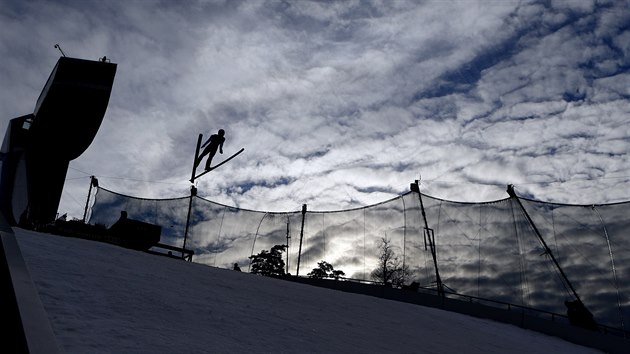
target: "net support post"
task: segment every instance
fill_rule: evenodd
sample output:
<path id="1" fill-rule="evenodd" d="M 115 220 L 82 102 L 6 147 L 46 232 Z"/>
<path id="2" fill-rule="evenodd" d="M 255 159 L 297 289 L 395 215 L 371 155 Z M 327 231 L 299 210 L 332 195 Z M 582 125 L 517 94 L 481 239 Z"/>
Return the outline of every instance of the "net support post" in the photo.
<path id="1" fill-rule="evenodd" d="M 186 257 L 183 251 L 186 247 L 187 238 L 190 222 L 191 211 L 193 199 L 197 194 L 197 189 L 195 186 L 191 186 L 189 203 L 187 215 L 186 222 L 184 237 L 182 254 L 182 258 Z"/>
<path id="2" fill-rule="evenodd" d="M 98 187 L 98 181 L 96 177 L 95 176 L 91 176 L 90 179 L 90 185 L 87 198 L 86 204 L 82 221 L 85 225 L 86 221 L 87 213 L 89 205 L 89 201 L 90 201 L 92 187 Z"/>
<path id="3" fill-rule="evenodd" d="M 413 183 L 411 183 L 410 187 L 411 191 L 418 194 L 421 211 L 423 218 L 425 226 L 423 231 L 425 242 L 425 250 L 426 248 L 426 244 L 428 240 L 428 242 L 432 257 L 434 265 L 435 270 L 436 282 L 437 293 L 441 298 L 445 297 L 444 287 L 440 277 L 437 259 L 436 247 L 435 243 L 434 230 L 429 227 L 428 224 L 419 185 L 421 181 L 417 180 Z"/>
<path id="4" fill-rule="evenodd" d="M 287 219 L 286 238 L 287 249 L 286 254 L 286 272 L 288 275 L 289 271 L 289 248 L 291 236 L 290 235 L 290 222 L 289 217 L 287 214 Z"/>
<path id="5" fill-rule="evenodd" d="M 563 279 L 580 305 L 590 314 L 590 312 L 582 301 L 578 294 L 549 247 L 542 236 L 538 229 L 516 194 L 514 189 L 514 185 L 510 184 L 507 187 L 507 192 L 512 199 L 516 202 L 521 210 L 525 216 L 529 224 L 532 228 L 542 245 L 561 275 Z"/>
<path id="6" fill-rule="evenodd" d="M 300 276 L 299 275 L 299 271 L 301 258 L 301 254 L 303 239 L 304 231 L 305 217 L 307 210 L 307 204 L 303 204 L 301 214 L 302 212 L 302 220 L 301 225 L 300 240 L 298 253 L 298 257 L 296 273 L 296 277 Z"/>

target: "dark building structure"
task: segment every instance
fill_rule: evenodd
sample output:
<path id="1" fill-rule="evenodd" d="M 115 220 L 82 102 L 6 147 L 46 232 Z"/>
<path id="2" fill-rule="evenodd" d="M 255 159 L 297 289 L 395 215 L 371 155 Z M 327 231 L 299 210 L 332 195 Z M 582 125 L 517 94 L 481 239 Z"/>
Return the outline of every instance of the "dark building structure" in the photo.
<path id="1" fill-rule="evenodd" d="M 68 168 L 69 162 L 78 157 L 89 147 L 99 129 L 108 105 L 117 66 L 104 58 L 99 61 L 95 61 L 64 57 L 60 57 L 48 79 L 36 103 L 34 112 L 11 120 L 6 132 L 1 151 L 2 168 L 0 178 L 0 209 L 9 223 L 35 226 L 53 222 L 56 216 Z"/>

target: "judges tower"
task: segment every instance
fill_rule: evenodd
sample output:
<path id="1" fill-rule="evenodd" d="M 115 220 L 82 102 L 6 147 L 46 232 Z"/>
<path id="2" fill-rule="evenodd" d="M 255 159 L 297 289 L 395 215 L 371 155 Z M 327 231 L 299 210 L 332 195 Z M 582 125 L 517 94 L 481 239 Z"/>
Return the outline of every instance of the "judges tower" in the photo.
<path id="1" fill-rule="evenodd" d="M 33 113 L 12 119 L 6 132 L 1 151 L 2 163 L 0 179 L 0 209 L 11 224 L 40 225 L 54 221 L 59 204 L 69 163 L 81 155 L 91 144 L 101 124 L 108 105 L 117 65 L 109 62 L 105 57 L 98 61 L 78 59 L 64 56 L 60 58 L 51 73 L 36 103 Z"/>

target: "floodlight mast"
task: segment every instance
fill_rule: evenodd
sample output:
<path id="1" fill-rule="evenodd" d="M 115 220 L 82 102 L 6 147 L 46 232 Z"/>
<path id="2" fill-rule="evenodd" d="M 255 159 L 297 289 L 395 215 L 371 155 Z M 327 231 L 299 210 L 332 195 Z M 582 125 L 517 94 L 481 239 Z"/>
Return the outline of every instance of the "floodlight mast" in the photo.
<path id="1" fill-rule="evenodd" d="M 425 249 L 426 247 L 427 239 L 433 260 L 435 270 L 436 280 L 436 284 L 438 296 L 444 298 L 445 296 L 444 288 L 439 272 L 437 260 L 435 240 L 434 233 L 433 229 L 429 228 L 428 223 L 425 212 L 422 199 L 422 195 L 419 188 L 420 182 L 421 181 L 417 180 L 410 186 L 412 192 L 418 193 L 419 200 L 422 214 L 425 225 L 424 232 L 423 230 L 425 241 Z"/>
<path id="2" fill-rule="evenodd" d="M 54 47 L 54 48 L 58 49 L 61 53 L 63 57 L 66 57 L 66 55 L 61 48 L 59 44 L 55 44 Z"/>

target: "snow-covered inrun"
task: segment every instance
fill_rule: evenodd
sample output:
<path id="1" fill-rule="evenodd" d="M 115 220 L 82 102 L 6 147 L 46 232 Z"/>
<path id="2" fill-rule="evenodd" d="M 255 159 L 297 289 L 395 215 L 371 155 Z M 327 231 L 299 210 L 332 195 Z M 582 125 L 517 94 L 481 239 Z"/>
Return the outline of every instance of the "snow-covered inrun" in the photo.
<path id="1" fill-rule="evenodd" d="M 347 293 L 152 255 L 98 242 L 57 236 L 15 229 L 17 240 L 50 321 L 60 349 L 67 353 L 482 353 L 594 353 L 598 351 L 514 326 L 435 309 L 362 295 Z"/>

